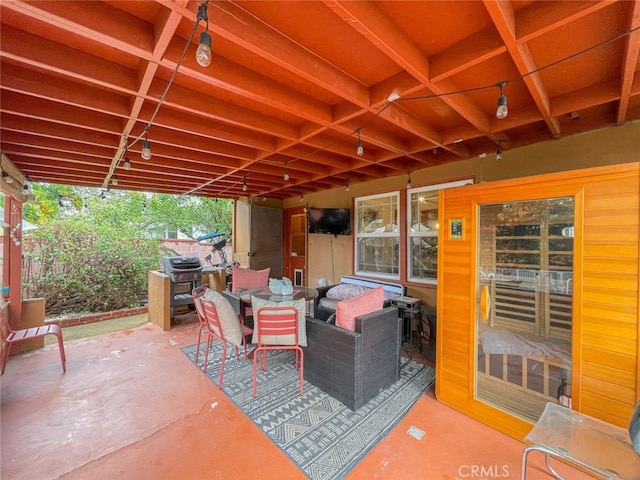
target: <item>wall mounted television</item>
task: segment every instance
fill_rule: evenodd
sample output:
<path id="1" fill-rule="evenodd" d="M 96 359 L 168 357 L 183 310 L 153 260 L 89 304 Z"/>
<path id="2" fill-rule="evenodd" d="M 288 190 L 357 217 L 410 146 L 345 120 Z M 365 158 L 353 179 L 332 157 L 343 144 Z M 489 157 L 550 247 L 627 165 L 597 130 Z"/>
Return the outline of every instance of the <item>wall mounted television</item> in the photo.
<path id="1" fill-rule="evenodd" d="M 340 235 L 351 235 L 351 214 L 350 209 L 342 208 L 309 208 L 307 212 L 308 216 L 308 233 L 314 233 Z"/>

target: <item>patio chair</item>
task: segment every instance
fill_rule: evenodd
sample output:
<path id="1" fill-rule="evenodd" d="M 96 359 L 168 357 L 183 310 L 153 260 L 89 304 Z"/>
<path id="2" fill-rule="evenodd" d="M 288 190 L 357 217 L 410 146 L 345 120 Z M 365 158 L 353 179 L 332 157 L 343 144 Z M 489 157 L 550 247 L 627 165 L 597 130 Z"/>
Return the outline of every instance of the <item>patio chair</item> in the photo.
<path id="1" fill-rule="evenodd" d="M 252 334 L 253 330 L 241 323 L 242 319 L 235 313 L 227 300 L 218 292 L 207 289 L 205 294 L 195 299 L 196 305 L 196 310 L 200 309 L 202 315 L 206 322 L 207 330 L 207 344 L 205 352 L 205 357 L 203 365 L 203 372 L 207 370 L 209 350 L 210 351 L 213 340 L 219 340 L 222 344 L 222 355 L 218 387 L 222 388 L 223 384 L 225 364 L 227 353 L 227 345 L 230 344 L 235 347 L 236 359 L 239 359 L 239 351 L 238 346 L 243 345 L 245 358 L 248 359 L 246 344 L 246 336 Z"/>
<path id="2" fill-rule="evenodd" d="M 267 289 L 269 280 L 270 267 L 260 270 L 255 270 L 233 266 L 232 269 L 232 285 L 231 292 L 225 292 L 227 297 L 235 297 L 233 301 L 234 307 L 241 315 L 245 323 L 253 328 L 253 311 L 250 304 L 240 300 L 239 296 L 240 290 L 262 289 Z"/>
<path id="3" fill-rule="evenodd" d="M 257 391 L 257 364 L 259 361 L 262 371 L 267 369 L 267 351 L 272 350 L 295 350 L 295 368 L 299 370 L 300 382 L 300 395 L 304 394 L 304 353 L 299 344 L 299 329 L 298 308 L 286 306 L 282 307 L 266 306 L 258 309 L 255 313 L 255 327 L 257 331 L 258 346 L 253 353 L 253 381 L 252 394 L 255 398 Z"/>
<path id="4" fill-rule="evenodd" d="M 196 310 L 197 316 L 199 321 L 199 325 L 197 341 L 197 347 L 195 357 L 195 361 L 197 365 L 199 355 L 200 347 L 202 336 L 202 332 L 207 329 L 207 323 L 205 315 L 201 304 L 199 301 L 200 298 L 204 296 L 208 288 L 206 284 L 198 287 L 192 290 L 192 296 Z"/>
<path id="5" fill-rule="evenodd" d="M 8 320 L 5 315 L 0 315 L 1 320 L 0 327 L 0 337 L 6 345 L 2 353 L 2 362 L 0 375 L 4 374 L 6 366 L 12 345 L 20 342 L 49 335 L 55 335 L 57 338 L 63 373 L 66 372 L 66 357 L 64 349 L 64 345 L 61 326 L 55 324 L 29 328 L 15 331 L 11 329 Z"/>
<path id="6" fill-rule="evenodd" d="M 563 480 L 551 464 L 551 458 L 555 458 L 582 468 L 602 478 L 619 480 L 640 478 L 640 401 L 636 406 L 629 424 L 628 430 L 608 423 L 552 402 L 549 402 L 535 425 L 524 441 L 532 444 L 523 450 L 521 470 L 521 480 L 526 480 L 528 454 L 533 451 L 539 451 L 545 454 L 545 463 L 548 470 L 556 479 Z"/>

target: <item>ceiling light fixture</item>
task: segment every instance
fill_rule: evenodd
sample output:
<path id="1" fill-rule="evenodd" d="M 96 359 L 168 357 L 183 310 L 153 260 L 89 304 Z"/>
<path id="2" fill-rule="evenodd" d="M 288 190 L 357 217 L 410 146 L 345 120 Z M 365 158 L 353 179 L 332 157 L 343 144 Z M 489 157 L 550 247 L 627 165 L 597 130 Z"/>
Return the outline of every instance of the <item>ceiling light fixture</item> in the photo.
<path id="1" fill-rule="evenodd" d="M 115 186 L 119 185 L 118 184 L 118 179 L 116 175 L 113 175 L 112 180 L 112 184 Z"/>
<path id="2" fill-rule="evenodd" d="M 248 188 L 246 182 L 246 177 L 243 181 L 242 190 L 244 192 L 246 192 Z"/>
<path id="3" fill-rule="evenodd" d="M 290 178 L 287 170 L 285 168 L 283 171 L 283 177 L 284 181 L 289 181 Z"/>
<path id="4" fill-rule="evenodd" d="M 206 21 L 205 31 L 201 33 L 199 45 L 196 51 L 196 60 L 199 65 L 203 67 L 207 67 L 211 64 L 212 56 L 211 52 L 212 40 L 211 36 L 208 32 L 208 23 L 207 6 L 208 2 L 205 2 L 199 6 L 197 18 L 198 23 L 202 20 Z"/>
<path id="5" fill-rule="evenodd" d="M 410 171 L 408 174 L 408 178 L 406 188 L 409 189 L 412 187 L 411 179 L 410 175 Z"/>
<path id="6" fill-rule="evenodd" d="M 126 170 L 131 170 L 131 163 L 129 158 L 128 156 L 124 158 L 123 168 Z"/>
<path id="7" fill-rule="evenodd" d="M 502 140 L 498 140 L 498 148 L 496 152 L 496 160 L 498 161 L 502 160 L 503 157 Z"/>
<path id="8" fill-rule="evenodd" d="M 350 191 L 350 187 L 348 182 L 347 182 L 345 187 L 345 191 L 348 192 Z"/>
<path id="9" fill-rule="evenodd" d="M 498 104 L 496 112 L 496 118 L 501 119 L 506 118 L 508 114 L 507 99 L 506 95 L 503 94 L 503 88 L 508 82 L 504 81 L 497 84 L 500 90 L 500 96 L 498 100 Z"/>
<path id="10" fill-rule="evenodd" d="M 300 196 L 300 200 L 298 201 L 302 202 L 304 201 L 304 197 L 302 193 Z"/>
<path id="11" fill-rule="evenodd" d="M 356 131 L 358 137 L 357 144 L 357 148 L 356 152 L 358 156 L 362 157 L 364 153 L 364 150 L 362 141 L 360 137 L 361 128 L 358 128 Z"/>

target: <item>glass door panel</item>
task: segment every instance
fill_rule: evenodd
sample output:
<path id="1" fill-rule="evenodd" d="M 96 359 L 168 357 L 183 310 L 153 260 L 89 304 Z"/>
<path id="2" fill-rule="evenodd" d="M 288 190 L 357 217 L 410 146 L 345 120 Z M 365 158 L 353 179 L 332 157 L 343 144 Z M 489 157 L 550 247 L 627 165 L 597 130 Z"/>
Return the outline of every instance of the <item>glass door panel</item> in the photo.
<path id="1" fill-rule="evenodd" d="M 476 398 L 486 403 L 533 422 L 537 420 L 548 401 L 554 401 L 568 405 L 571 400 L 571 362 L 573 267 L 574 200 L 571 196 L 545 199 L 480 205 L 478 221 L 478 292 L 476 372 Z"/>

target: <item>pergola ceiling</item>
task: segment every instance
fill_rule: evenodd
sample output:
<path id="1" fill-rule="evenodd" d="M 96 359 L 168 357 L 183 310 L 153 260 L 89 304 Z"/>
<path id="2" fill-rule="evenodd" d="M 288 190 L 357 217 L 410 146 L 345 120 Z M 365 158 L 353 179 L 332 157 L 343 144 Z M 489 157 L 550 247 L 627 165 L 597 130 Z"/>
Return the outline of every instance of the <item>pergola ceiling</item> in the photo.
<path id="1" fill-rule="evenodd" d="M 1 149 L 30 181 L 215 197 L 264 196 L 282 199 L 379 178 L 405 174 L 426 167 L 494 153 L 500 145 L 508 162 L 510 149 L 640 118 L 640 4 L 635 1 L 255 1 L 209 1 L 208 27 L 213 39 L 211 66 L 204 68 L 195 62 L 195 51 L 206 22 L 200 21 L 182 62 L 181 58 L 197 22 L 199 1 L 179 0 L 131 1 L 3 1 L 0 5 L 0 119 Z M 508 100 L 509 116 L 499 121 L 495 115 L 501 81 Z M 141 159 L 142 136 L 147 129 L 153 157 Z M 123 156 L 130 158 L 132 169 L 123 168 Z M 358 133 L 365 151 L 357 156 Z"/>

